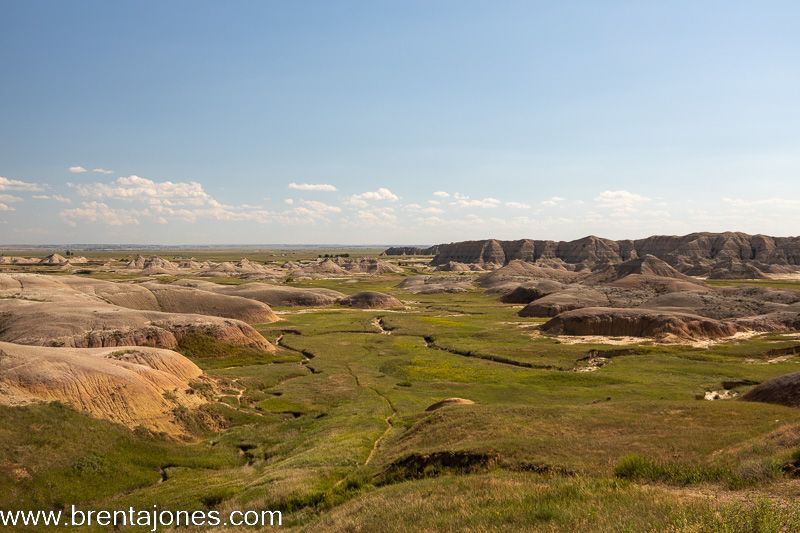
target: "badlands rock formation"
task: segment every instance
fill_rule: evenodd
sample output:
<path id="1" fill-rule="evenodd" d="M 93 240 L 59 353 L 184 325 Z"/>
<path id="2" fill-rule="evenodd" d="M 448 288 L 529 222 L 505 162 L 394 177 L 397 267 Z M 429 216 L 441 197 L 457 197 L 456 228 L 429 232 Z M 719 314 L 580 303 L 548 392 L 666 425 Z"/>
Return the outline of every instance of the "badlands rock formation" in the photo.
<path id="1" fill-rule="evenodd" d="M 614 309 L 599 307 L 589 307 L 559 314 L 542 326 L 544 332 L 557 335 L 592 336 L 596 335 L 614 337 L 628 336 L 633 337 L 647 337 L 659 339 L 716 339 L 730 336 L 743 329 L 733 323 L 720 321 L 690 314 L 657 310 L 635 309 Z"/>
<path id="2" fill-rule="evenodd" d="M 734 271 L 737 277 L 757 277 L 762 273 L 776 273 L 797 272 L 800 265 L 800 237 L 774 237 L 728 232 L 724 233 L 696 233 L 684 236 L 655 236 L 637 240 L 623 240 L 617 241 L 591 236 L 574 241 L 521 240 L 515 241 L 486 240 L 480 241 L 468 241 L 438 245 L 432 262 L 434 266 L 455 262 L 485 265 L 505 265 L 514 260 L 551 265 L 562 263 L 572 270 L 616 264 L 650 255 L 663 261 L 684 274 L 723 277 Z M 385 254 L 393 254 L 403 249 L 388 249 Z"/>
<path id="3" fill-rule="evenodd" d="M 375 274 L 402 273 L 403 269 L 389 262 L 373 258 L 367 258 L 353 259 L 338 257 L 335 262 L 348 272 L 353 273 Z"/>
<path id="4" fill-rule="evenodd" d="M 800 407 L 800 372 L 780 376 L 766 381 L 758 385 L 743 395 L 742 399 L 748 401 L 753 401 L 770 403 L 794 407 Z"/>
<path id="5" fill-rule="evenodd" d="M 59 401 L 79 411 L 131 427 L 142 426 L 155 431 L 179 434 L 184 430 L 173 414 L 175 407 L 194 408 L 207 402 L 203 395 L 193 393 L 192 384 L 201 377 L 202 371 L 185 357 L 173 351 L 153 348 L 135 348 L 119 349 L 105 348 L 85 349 L 36 347 L 0 342 L 0 404 L 17 405 L 38 401 Z"/>
<path id="6" fill-rule="evenodd" d="M 224 295 L 241 297 L 260 302 L 272 306 L 321 306 L 332 305 L 347 295 L 330 289 L 318 288 L 301 288 L 255 282 L 239 285 L 222 285 L 208 282 L 193 280 L 179 280 L 174 283 L 181 286 L 192 287 Z"/>
<path id="7" fill-rule="evenodd" d="M 466 279 L 462 276 L 449 276 L 439 275 L 431 276 L 420 275 L 416 276 L 411 276 L 402 281 L 397 287 L 415 294 L 459 293 L 474 290 L 475 287 L 471 279 Z"/>
<path id="8" fill-rule="evenodd" d="M 409 246 L 391 247 L 384 251 L 381 255 L 390 256 L 410 255 L 417 256 L 436 255 L 442 245 L 436 245 L 429 247 L 419 247 Z"/>
<path id="9" fill-rule="evenodd" d="M 158 305 L 158 297 L 145 287 L 128 284 L 118 284 L 67 276 L 47 276 L 32 274 L 0 274 L 0 340 L 31 345 L 81 347 L 138 346 L 152 346 L 173 349 L 184 336 L 192 334 L 208 336 L 231 344 L 247 346 L 266 351 L 274 351 L 273 347 L 249 325 L 242 321 L 199 314 L 177 313 L 149 310 Z M 238 299 L 233 306 L 240 305 Z"/>

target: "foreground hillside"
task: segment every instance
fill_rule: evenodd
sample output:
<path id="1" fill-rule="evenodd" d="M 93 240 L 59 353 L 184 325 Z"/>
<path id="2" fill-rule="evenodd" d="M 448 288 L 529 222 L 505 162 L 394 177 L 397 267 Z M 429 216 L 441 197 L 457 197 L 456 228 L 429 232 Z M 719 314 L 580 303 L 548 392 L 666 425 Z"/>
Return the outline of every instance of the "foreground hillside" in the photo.
<path id="1" fill-rule="evenodd" d="M 25 316 L 50 316 L 36 332 L 0 345 L 9 356 L 0 360 L 0 382 L 25 401 L 0 402 L 0 508 L 52 508 L 74 503 L 87 507 L 148 507 L 282 510 L 287 529 L 301 531 L 559 531 L 775 531 L 800 529 L 795 502 L 800 493 L 800 410 L 785 398 L 800 379 L 771 380 L 799 371 L 800 338 L 789 326 L 755 331 L 742 317 L 797 314 L 800 285 L 786 280 L 780 289 L 755 281 L 710 285 L 648 261 L 580 278 L 544 279 L 551 271 L 514 265 L 487 273 L 413 272 L 418 266 L 403 266 L 402 272 L 284 277 L 280 283 L 253 280 L 241 273 L 223 278 L 188 274 L 119 273 L 115 282 L 103 271 L 80 275 L 8 274 L 0 317 L 12 325 Z M 36 374 L 13 378 L 26 352 L 57 365 L 73 364 L 108 375 L 133 368 L 141 375 L 169 360 L 174 376 L 162 388 L 146 406 L 157 410 L 158 426 L 117 419 L 110 413 L 24 388 Z M 48 338 L 65 339 L 63 322 L 81 325 L 68 339 L 114 338 L 115 316 L 130 314 L 146 329 L 154 321 L 175 338 L 172 348 L 55 348 Z M 573 312 L 592 313 L 589 322 L 630 312 L 632 305 L 672 318 L 692 316 L 662 339 L 644 331 L 572 333 L 563 328 Z M 247 334 L 240 344 L 216 335 L 218 321 L 230 321 Z M 607 299 L 603 313 L 575 303 L 598 298 Z M 264 319 L 223 318 L 232 311 Z M 550 315 L 522 311 L 537 303 Z M 1 337 L 24 328 L 0 329 Z M 38 315 L 19 312 L 35 305 Z M 718 332 L 716 323 L 736 328 Z M 104 336 L 91 336 L 100 323 Z M 189 336 L 177 325 L 192 325 Z M 47 282 L 50 293 L 37 292 Z"/>

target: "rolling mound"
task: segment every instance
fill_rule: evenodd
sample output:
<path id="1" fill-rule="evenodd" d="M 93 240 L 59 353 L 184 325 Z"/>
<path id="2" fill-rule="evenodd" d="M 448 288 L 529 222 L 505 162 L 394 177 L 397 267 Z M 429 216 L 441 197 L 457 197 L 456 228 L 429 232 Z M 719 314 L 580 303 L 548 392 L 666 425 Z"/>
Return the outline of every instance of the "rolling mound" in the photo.
<path id="1" fill-rule="evenodd" d="M 75 276 L 59 276 L 58 278 L 38 277 L 21 277 L 16 274 L 16 278 L 12 277 L 4 295 L 26 298 L 52 300 L 73 299 L 88 296 L 100 301 L 129 309 L 148 311 L 161 311 L 171 313 L 185 313 L 206 315 L 237 319 L 251 324 L 273 322 L 279 319 L 266 304 L 249 299 L 206 291 L 201 289 L 151 282 L 138 284 L 132 283 L 118 283 Z M 18 283 L 15 289 L 12 279 L 19 279 L 24 285 Z M 0 291 L 4 287 L 0 279 Z"/>
<path id="2" fill-rule="evenodd" d="M 405 307 L 403 303 L 393 296 L 383 293 L 371 291 L 365 291 L 339 300 L 338 304 L 344 306 L 363 309 L 401 309 Z"/>
<path id="3" fill-rule="evenodd" d="M 758 385 L 743 395 L 741 400 L 777 404 L 792 407 L 800 407 L 800 371 L 770 379 Z"/>
<path id="4" fill-rule="evenodd" d="M 203 335 L 232 344 L 246 346 L 265 351 L 274 351 L 273 347 L 249 325 L 241 321 L 206 315 L 152 311 L 146 306 L 159 305 L 157 297 L 145 287 L 129 284 L 118 284 L 60 276 L 45 276 L 33 274 L 0 275 L 0 340 L 22 344 L 77 347 L 150 346 L 173 349 L 184 336 L 191 334 Z M 141 305 L 145 310 L 125 307 L 114 302 L 127 305 Z M 134 294 L 129 300 L 126 296 L 127 290 Z"/>
<path id="5" fill-rule="evenodd" d="M 292 275 L 302 277 L 329 276 L 339 276 L 346 275 L 348 272 L 329 257 L 324 260 L 308 264 L 303 264 L 297 268 L 291 271 Z"/>
<path id="6" fill-rule="evenodd" d="M 557 335 L 586 336 L 610 336 L 651 337 L 661 339 L 672 337 L 680 339 L 716 339 L 730 336 L 741 330 L 736 324 L 707 318 L 691 314 L 656 310 L 594 307 L 565 312 L 553 318 L 541 327 L 544 332 Z"/>
<path id="7" fill-rule="evenodd" d="M 471 279 L 466 279 L 462 276 L 421 276 L 412 276 L 407 278 L 397 285 L 398 288 L 417 294 L 459 293 L 473 290 L 474 286 Z"/>
<path id="8" fill-rule="evenodd" d="M 522 284 L 517 286 L 505 294 L 501 297 L 501 302 L 505 303 L 522 304 L 527 304 L 551 294 L 564 289 L 564 285 L 558 282 L 550 280 L 543 280 L 541 281 Z"/>
<path id="9" fill-rule="evenodd" d="M 673 279 L 693 282 L 694 280 L 688 276 L 684 275 L 664 261 L 652 255 L 646 255 L 639 258 L 635 258 L 616 265 L 611 265 L 601 269 L 591 275 L 586 281 L 586 283 L 604 283 L 616 281 L 632 275 L 642 276 L 650 278 Z"/>
<path id="10" fill-rule="evenodd" d="M 270 306 L 323 306 L 330 305 L 345 297 L 345 294 L 330 289 L 318 288 L 301 288 L 255 282 L 238 285 L 222 285 L 208 282 L 191 280 L 179 280 L 173 284 L 178 285 L 199 288 L 206 291 L 232 296 L 236 296 L 261 302 Z"/>
<path id="11" fill-rule="evenodd" d="M 539 266 L 534 264 L 519 260 L 514 260 L 506 265 L 491 272 L 484 274 L 479 277 L 479 282 L 481 286 L 488 288 L 511 281 L 519 282 L 533 280 L 551 280 L 563 283 L 571 283 L 576 282 L 584 276 L 575 272 L 559 269 Z"/>
<path id="12" fill-rule="evenodd" d="M 595 289 L 581 285 L 551 293 L 531 302 L 517 314 L 522 317 L 552 317 L 564 312 L 587 307 L 609 306 L 609 300 L 605 293 Z"/>
<path id="13" fill-rule="evenodd" d="M 159 310 L 167 312 L 180 313 L 193 313 L 237 319 L 251 324 L 275 322 L 278 318 L 268 305 L 258 301 L 238 296 L 223 294 L 201 290 L 195 288 L 161 284 L 151 282 L 143 285 L 155 296 Z"/>
<path id="14" fill-rule="evenodd" d="M 473 405 L 475 402 L 471 400 L 457 397 L 452 397 L 436 402 L 425 409 L 426 412 L 436 411 L 437 410 L 444 407 L 458 405 Z"/>
<path id="15" fill-rule="evenodd" d="M 191 383 L 202 376 L 202 371 L 188 359 L 173 351 L 153 348 L 132 348 L 117 350 L 105 348 L 95 349 L 50 348 L 26 346 L 0 342 L 0 404 L 17 405 L 40 401 L 59 401 L 77 410 L 133 428 L 138 426 L 175 435 L 182 433 L 183 429 L 172 412 L 177 408 L 194 408 L 206 402 L 202 395 L 193 393 Z"/>
<path id="16" fill-rule="evenodd" d="M 660 295 L 642 304 L 640 308 L 657 309 L 694 314 L 716 319 L 738 318 L 765 314 L 781 310 L 785 307 L 783 304 L 764 302 L 749 298 L 741 297 L 726 297 L 723 293 L 709 292 L 681 291 Z"/>

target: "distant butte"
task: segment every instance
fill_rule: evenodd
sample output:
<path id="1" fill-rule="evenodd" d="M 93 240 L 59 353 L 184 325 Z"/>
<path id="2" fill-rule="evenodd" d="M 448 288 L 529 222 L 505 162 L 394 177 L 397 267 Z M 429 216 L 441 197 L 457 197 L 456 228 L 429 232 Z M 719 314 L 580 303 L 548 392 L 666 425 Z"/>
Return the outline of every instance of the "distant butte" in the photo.
<path id="1" fill-rule="evenodd" d="M 653 236 L 636 240 L 613 240 L 592 236 L 572 241 L 561 241 L 525 239 L 509 241 L 491 239 L 440 244 L 427 248 L 395 247 L 385 250 L 384 255 L 434 255 L 431 265 L 452 271 L 455 264 L 477 265 L 489 269 L 497 268 L 516 260 L 573 271 L 596 270 L 605 266 L 617 265 L 649 256 L 659 259 L 682 274 L 712 278 L 763 278 L 776 274 L 792 274 L 800 271 L 800 237 L 775 237 L 734 232 L 716 233 L 703 232 L 680 236 Z"/>

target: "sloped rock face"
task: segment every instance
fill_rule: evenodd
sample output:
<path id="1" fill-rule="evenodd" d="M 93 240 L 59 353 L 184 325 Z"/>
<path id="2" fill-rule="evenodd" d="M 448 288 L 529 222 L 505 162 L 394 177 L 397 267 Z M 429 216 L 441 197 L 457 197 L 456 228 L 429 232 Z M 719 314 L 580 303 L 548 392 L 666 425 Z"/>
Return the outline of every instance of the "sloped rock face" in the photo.
<path id="1" fill-rule="evenodd" d="M 651 277 L 666 278 L 685 280 L 691 280 L 693 279 L 681 273 L 664 261 L 651 255 L 631 259 L 619 264 L 613 264 L 599 271 L 588 279 L 587 282 L 610 282 L 619 280 L 631 275 L 638 275 Z"/>
<path id="2" fill-rule="evenodd" d="M 782 405 L 792 407 L 800 407 L 800 371 L 770 379 L 760 384 L 749 391 L 742 396 L 743 400 L 769 403 Z"/>
<path id="3" fill-rule="evenodd" d="M 544 324 L 541 329 L 547 333 L 559 335 L 594 336 L 613 336 L 650 337 L 655 338 L 674 337 L 682 339 L 715 339 L 731 336 L 741 329 L 736 324 L 707 318 L 696 315 L 656 310 L 591 307 L 562 313 Z"/>
<path id="4" fill-rule="evenodd" d="M 591 236 L 573 241 L 520 240 L 516 241 L 485 240 L 460 242 L 438 245 L 438 251 L 432 262 L 433 266 L 452 262 L 487 264 L 507 264 L 514 260 L 533 262 L 559 260 L 570 265 L 583 265 L 594 267 L 600 265 L 617 264 L 650 255 L 665 262 L 682 273 L 694 275 L 706 275 L 722 265 L 730 265 L 734 268 L 744 265 L 751 265 L 757 269 L 769 271 L 770 265 L 800 267 L 800 237 L 773 237 L 732 232 L 720 233 L 695 233 L 683 236 L 654 236 L 643 239 L 617 241 Z"/>
<path id="5" fill-rule="evenodd" d="M 384 251 L 381 255 L 390 256 L 413 255 L 434 255 L 438 253 L 440 245 L 435 245 L 430 247 L 415 247 L 411 246 L 391 247 Z"/>
<path id="6" fill-rule="evenodd" d="M 432 265 L 444 265 L 452 262 L 459 263 L 496 264 L 502 265 L 508 262 L 506 254 L 501 241 L 490 239 L 491 240 L 473 241 L 467 241 L 440 246 L 439 252 L 434 258 Z"/>
<path id="7" fill-rule="evenodd" d="M 174 349 L 183 336 L 191 334 L 208 336 L 221 341 L 268 351 L 275 350 L 253 327 L 236 319 L 192 313 L 163 312 L 159 297 L 144 286 L 84 279 L 68 276 L 43 276 L 35 274 L 0 275 L 0 340 L 21 344 L 47 346 L 60 346 L 80 348 L 126 346 L 147 346 Z M 169 306 L 189 308 L 200 307 L 199 311 L 212 312 L 220 300 L 212 301 L 218 294 L 205 299 L 189 293 L 189 298 L 172 298 Z M 260 314 L 259 318 L 272 318 L 272 312 L 256 303 L 242 299 L 224 300 L 230 311 L 247 314 L 255 310 Z M 174 287 L 182 292 L 190 289 Z"/>
<path id="8" fill-rule="evenodd" d="M 577 263 L 595 264 L 606 263 L 618 263 L 630 259 L 629 255 L 632 251 L 628 241 L 620 241 L 626 244 L 621 247 L 619 242 L 591 236 L 574 241 L 568 242 L 560 242 L 557 247 L 557 257 L 568 263 L 576 264 Z"/>
<path id="9" fill-rule="evenodd" d="M 0 404 L 17 405 L 42 401 L 60 401 L 76 410 L 132 427 L 141 426 L 175 435 L 181 434 L 183 429 L 173 413 L 176 407 L 192 409 L 207 402 L 203 395 L 193 393 L 191 387 L 193 380 L 202 379 L 202 372 L 196 365 L 178 353 L 162 349 L 135 347 L 100 349 L 49 348 L 0 342 Z"/>

